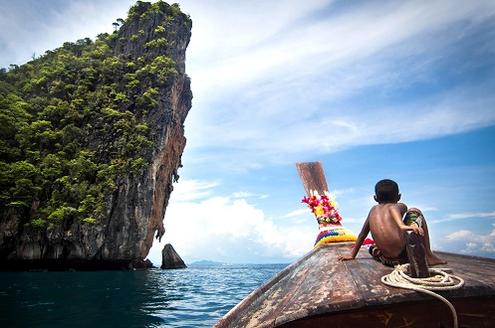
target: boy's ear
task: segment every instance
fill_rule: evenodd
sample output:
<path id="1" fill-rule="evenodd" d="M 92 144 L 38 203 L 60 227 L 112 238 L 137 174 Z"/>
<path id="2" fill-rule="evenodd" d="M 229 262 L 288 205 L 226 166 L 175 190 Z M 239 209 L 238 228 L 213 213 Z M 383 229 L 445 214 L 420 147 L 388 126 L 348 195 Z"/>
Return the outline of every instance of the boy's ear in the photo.
<path id="1" fill-rule="evenodd" d="M 399 193 L 397 197 L 397 203 L 401 198 L 401 194 Z"/>

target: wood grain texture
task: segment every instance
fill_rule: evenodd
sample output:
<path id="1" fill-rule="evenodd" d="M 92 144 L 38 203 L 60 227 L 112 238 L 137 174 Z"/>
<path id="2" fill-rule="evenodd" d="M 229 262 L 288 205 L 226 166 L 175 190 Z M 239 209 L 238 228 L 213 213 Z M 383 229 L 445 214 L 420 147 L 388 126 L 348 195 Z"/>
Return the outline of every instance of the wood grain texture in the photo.
<path id="1" fill-rule="evenodd" d="M 356 320 L 355 327 L 361 327 L 357 323 L 364 318 L 379 327 L 414 327 L 418 326 L 431 327 L 439 327 L 439 323 L 447 326 L 451 326 L 449 312 L 445 305 L 429 296 L 412 291 L 385 286 L 379 281 L 382 276 L 391 272 L 391 268 L 386 267 L 372 259 L 365 248 L 361 249 L 356 260 L 343 262 L 337 260 L 338 255 L 347 254 L 353 243 L 339 243 L 320 247 L 311 251 L 300 260 L 286 268 L 262 286 L 254 291 L 222 318 L 214 327 L 319 327 L 328 326 L 331 321 L 333 327 L 349 327 L 348 320 Z M 448 299 L 459 305 L 461 327 L 483 327 L 491 320 L 495 320 L 495 264 L 495 260 L 444 253 L 437 253 L 449 262 L 448 267 L 452 268 L 453 272 L 466 280 L 465 286 L 458 290 L 440 292 Z M 417 318 L 422 313 L 430 313 L 431 320 L 437 320 L 436 324 L 424 325 Z"/>
<path id="2" fill-rule="evenodd" d="M 416 278 L 425 278 L 429 277 L 429 269 L 428 264 L 426 258 L 426 254 L 423 237 L 415 233 L 409 232 L 406 235 L 406 250 L 410 265 L 410 276 Z"/>
<path id="3" fill-rule="evenodd" d="M 323 194 L 324 191 L 329 191 L 327 183 L 322 166 L 321 162 L 308 162 L 304 163 L 296 163 L 296 167 L 303 184 L 305 190 L 307 195 L 310 196 L 310 190 L 316 190 L 319 194 Z"/>
<path id="4" fill-rule="evenodd" d="M 451 313 L 445 304 L 438 301 L 430 300 L 426 300 L 422 302 L 407 302 L 383 306 L 370 307 L 365 311 L 357 310 L 344 311 L 330 315 L 319 315 L 290 322 L 278 327 L 291 328 L 308 328 L 319 327 L 346 328 L 351 327 L 355 328 L 384 327 L 436 328 L 443 327 L 452 327 L 452 318 Z M 493 328 L 493 324 L 495 307 L 495 298 L 479 297 L 481 298 L 459 299 L 453 300 L 453 305 L 455 306 L 460 324 L 461 328 Z"/>

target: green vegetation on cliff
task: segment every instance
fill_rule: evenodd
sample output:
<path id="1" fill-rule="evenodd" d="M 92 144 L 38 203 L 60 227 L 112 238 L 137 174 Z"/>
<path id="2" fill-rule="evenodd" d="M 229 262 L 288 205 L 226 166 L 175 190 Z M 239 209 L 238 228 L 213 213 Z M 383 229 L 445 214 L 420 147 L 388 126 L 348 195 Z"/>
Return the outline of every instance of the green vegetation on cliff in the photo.
<path id="1" fill-rule="evenodd" d="M 164 17 L 163 22 L 150 34 L 139 31 L 130 36 L 117 30 L 112 34 L 102 34 L 94 41 L 87 38 L 73 43 L 66 43 L 61 47 L 21 66 L 11 65 L 10 70 L 0 69 L 0 211 L 5 213 L 14 208 L 27 223 L 40 227 L 61 222 L 70 218 L 92 223 L 104 216 L 109 198 L 118 188 L 119 181 L 128 176 L 143 174 L 151 157 L 153 138 L 147 123 L 148 114 L 156 107 L 160 88 L 166 87 L 171 77 L 177 74 L 176 63 L 164 54 L 168 43 L 167 28 L 180 13 L 178 6 L 159 2 L 151 4 L 139 2 L 129 10 L 129 16 L 126 21 L 119 19 L 115 26 L 131 24 L 139 26 L 140 22 L 157 13 Z M 119 44 L 141 43 L 143 56 L 133 57 L 115 48 Z"/>

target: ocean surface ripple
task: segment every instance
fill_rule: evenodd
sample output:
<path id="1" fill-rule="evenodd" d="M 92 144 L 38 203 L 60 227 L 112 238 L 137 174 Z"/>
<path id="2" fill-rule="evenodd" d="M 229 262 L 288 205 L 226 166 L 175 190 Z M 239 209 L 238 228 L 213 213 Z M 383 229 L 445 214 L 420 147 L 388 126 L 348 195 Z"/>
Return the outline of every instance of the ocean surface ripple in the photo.
<path id="1" fill-rule="evenodd" d="M 265 264 L 263 265 L 226 265 L 211 267 L 201 267 L 178 270 L 167 270 L 153 269 L 142 271 L 51 272 L 0 272 L 0 327 L 210 327 L 222 316 L 254 289 L 284 268 L 286 264 Z"/>

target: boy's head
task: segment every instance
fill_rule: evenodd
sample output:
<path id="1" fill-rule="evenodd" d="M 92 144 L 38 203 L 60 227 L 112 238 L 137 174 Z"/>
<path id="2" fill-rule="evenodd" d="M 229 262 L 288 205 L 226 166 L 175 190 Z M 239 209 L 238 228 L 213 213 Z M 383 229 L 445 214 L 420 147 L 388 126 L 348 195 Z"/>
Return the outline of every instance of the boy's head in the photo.
<path id="1" fill-rule="evenodd" d="M 401 196 L 399 192 L 398 184 L 392 180 L 389 179 L 379 180 L 375 186 L 375 194 L 374 199 L 379 203 L 393 203 L 399 201 Z"/>

